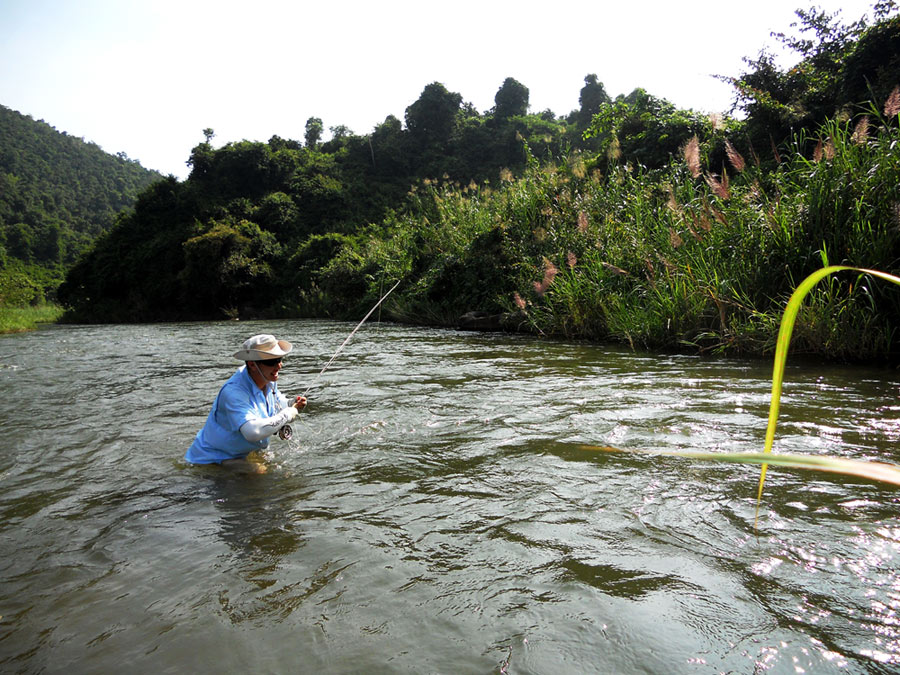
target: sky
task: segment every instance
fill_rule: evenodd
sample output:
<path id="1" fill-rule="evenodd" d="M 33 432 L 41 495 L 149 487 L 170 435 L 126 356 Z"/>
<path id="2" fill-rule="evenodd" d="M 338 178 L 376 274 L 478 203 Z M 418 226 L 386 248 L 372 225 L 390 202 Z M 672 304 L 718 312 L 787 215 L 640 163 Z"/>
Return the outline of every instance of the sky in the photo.
<path id="1" fill-rule="evenodd" d="M 756 57 L 764 47 L 777 54 L 780 46 L 770 33 L 792 31 L 796 7 L 809 8 L 810 0 L 595 0 L 588 2 L 457 0 L 453 2 L 328 0 L 313 3 L 302 0 L 0 0 L 0 104 L 115 153 L 123 152 L 146 167 L 184 179 L 191 149 L 204 140 L 203 129 L 214 129 L 213 147 L 240 140 L 267 141 L 274 135 L 302 141 L 309 117 L 322 118 L 325 129 L 342 125 L 363 136 L 391 114 L 403 121 L 406 108 L 418 99 L 427 84 L 438 81 L 483 113 L 494 106 L 494 95 L 508 76 L 529 87 L 531 113 L 549 109 L 561 117 L 578 108 L 585 75 L 596 74 L 612 98 L 640 87 L 681 107 L 707 112 L 727 112 L 733 100 L 733 89 L 713 75 L 737 76 L 746 70 L 744 57 Z M 871 12 L 873 0 L 818 0 L 815 4 L 849 23 Z"/>

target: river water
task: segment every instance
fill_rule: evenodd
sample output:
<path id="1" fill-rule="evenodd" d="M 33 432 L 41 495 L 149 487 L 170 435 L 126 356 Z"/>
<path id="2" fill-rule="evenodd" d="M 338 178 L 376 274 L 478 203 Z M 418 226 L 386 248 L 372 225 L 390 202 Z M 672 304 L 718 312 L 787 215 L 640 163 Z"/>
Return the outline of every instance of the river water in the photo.
<path id="1" fill-rule="evenodd" d="M 585 451 L 584 443 L 639 449 L 693 449 L 726 452 L 762 450 L 772 363 L 636 353 L 618 348 L 372 323 L 365 325 L 326 372 L 314 379 L 354 325 L 336 322 L 292 321 L 120 326 L 56 326 L 0 340 L 0 661 L 1 672 L 448 673 L 889 673 L 900 669 L 900 523 L 897 490 L 863 481 L 773 468 L 769 473 L 757 532 L 753 530 L 758 467 Z M 230 357 L 246 336 L 273 332 L 297 345 L 281 373 L 281 390 L 300 394 L 316 380 L 290 441 L 272 441 L 265 476 L 239 476 L 216 467 L 190 467 L 182 458 L 222 382 L 239 364 Z M 900 374 L 876 369 L 788 365 L 776 450 L 894 461 L 900 436 Z"/>

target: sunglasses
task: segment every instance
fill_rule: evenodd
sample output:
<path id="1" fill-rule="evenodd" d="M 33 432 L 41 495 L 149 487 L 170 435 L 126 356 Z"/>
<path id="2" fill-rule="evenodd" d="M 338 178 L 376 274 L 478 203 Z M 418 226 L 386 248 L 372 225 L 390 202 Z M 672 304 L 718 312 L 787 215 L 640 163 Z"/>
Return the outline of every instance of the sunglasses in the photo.
<path id="1" fill-rule="evenodd" d="M 283 359 L 281 357 L 275 358 L 263 360 L 259 360 L 257 363 L 264 365 L 268 367 L 273 367 L 281 363 Z"/>

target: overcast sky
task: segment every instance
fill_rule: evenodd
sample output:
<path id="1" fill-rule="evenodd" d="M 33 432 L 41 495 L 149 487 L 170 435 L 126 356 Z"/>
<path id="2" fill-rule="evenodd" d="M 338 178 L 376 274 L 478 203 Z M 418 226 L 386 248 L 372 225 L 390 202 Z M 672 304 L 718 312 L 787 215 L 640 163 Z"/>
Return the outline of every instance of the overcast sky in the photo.
<path id="1" fill-rule="evenodd" d="M 401 118 L 429 82 L 439 81 L 483 112 L 493 107 L 495 94 L 507 76 L 529 87 L 532 113 L 549 109 L 561 116 L 575 109 L 586 74 L 595 73 L 613 98 L 641 87 L 682 107 L 708 112 L 726 112 L 732 101 L 732 90 L 712 75 L 737 75 L 744 70 L 743 57 L 755 57 L 763 47 L 777 50 L 771 31 L 790 31 L 795 8 L 811 6 L 799 0 L 648 0 L 579 2 L 463 0 L 439 2 L 396 0 L 371 1 L 207 0 L 0 0 L 0 104 L 103 147 L 109 153 L 123 152 L 146 167 L 183 178 L 189 173 L 185 162 L 208 126 L 215 130 L 214 146 L 244 139 L 266 141 L 273 135 L 302 141 L 308 117 L 321 117 L 326 129 L 343 124 L 357 134 L 366 134 L 389 115 Z M 821 0 L 815 4 L 851 22 L 870 12 L 874 0 Z"/>

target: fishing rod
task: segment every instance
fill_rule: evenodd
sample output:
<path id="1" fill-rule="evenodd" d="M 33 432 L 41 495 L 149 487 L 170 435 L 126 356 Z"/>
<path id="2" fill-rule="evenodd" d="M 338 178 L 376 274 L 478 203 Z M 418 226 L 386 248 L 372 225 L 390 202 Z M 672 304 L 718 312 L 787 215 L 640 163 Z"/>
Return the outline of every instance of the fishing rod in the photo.
<path id="1" fill-rule="evenodd" d="M 301 396 L 305 398 L 308 393 L 322 375 L 333 362 L 359 329 L 371 315 L 400 283 L 402 279 L 397 281 L 389 291 L 383 295 L 356 326 L 338 348 Z M 285 424 L 277 432 L 279 436 L 282 440 L 288 440 L 292 438 L 293 434 L 292 428 L 289 424 Z"/>
<path id="2" fill-rule="evenodd" d="M 331 365 L 343 349 L 350 341 L 354 335 L 370 316 L 402 281 L 402 279 L 396 282 L 378 301 L 369 311 L 350 333 L 344 341 L 333 354 L 329 360 L 303 393 L 302 396 L 306 395 L 322 375 Z"/>

